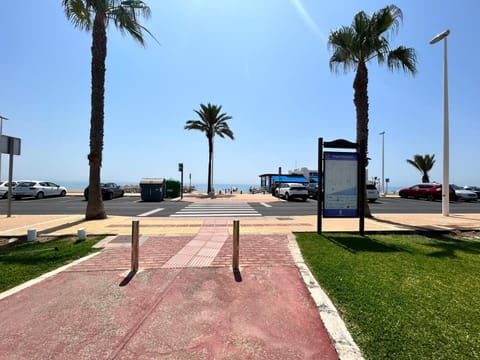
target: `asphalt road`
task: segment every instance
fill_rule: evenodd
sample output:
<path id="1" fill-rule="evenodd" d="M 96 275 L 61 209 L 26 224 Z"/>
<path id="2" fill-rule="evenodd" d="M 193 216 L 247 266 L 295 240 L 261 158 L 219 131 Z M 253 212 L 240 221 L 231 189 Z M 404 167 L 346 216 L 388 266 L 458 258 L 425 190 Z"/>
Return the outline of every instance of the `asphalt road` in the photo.
<path id="1" fill-rule="evenodd" d="M 140 197 L 123 197 L 103 202 L 108 214 L 123 216 L 234 216 L 279 216 L 312 215 L 317 213 L 317 204 L 316 200 L 286 202 L 282 200 L 270 203 L 259 203 L 239 204 L 231 203 L 203 205 L 195 203 L 172 201 L 168 200 L 161 202 L 142 202 Z M 82 197 L 72 196 L 57 198 L 12 200 L 12 214 L 26 215 L 51 214 L 85 214 L 87 202 Z M 389 197 L 379 199 L 374 203 L 370 203 L 370 208 L 373 214 L 390 213 L 441 213 L 441 201 L 429 201 Z M 450 202 L 450 213 L 480 213 L 480 201 L 468 203 L 462 202 Z M 0 202 L 0 214 L 7 214 L 7 200 L 3 198 Z"/>

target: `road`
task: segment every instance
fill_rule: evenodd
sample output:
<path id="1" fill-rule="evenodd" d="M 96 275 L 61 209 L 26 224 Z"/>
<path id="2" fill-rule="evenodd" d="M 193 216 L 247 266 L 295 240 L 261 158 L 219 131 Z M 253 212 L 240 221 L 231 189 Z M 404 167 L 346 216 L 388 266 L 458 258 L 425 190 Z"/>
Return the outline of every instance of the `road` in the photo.
<path id="1" fill-rule="evenodd" d="M 115 199 L 103 202 L 108 215 L 125 216 L 158 216 L 162 217 L 171 216 L 181 217 L 202 216 L 274 216 L 315 215 L 317 210 L 317 202 L 310 199 L 306 202 L 298 201 L 287 202 L 282 200 L 269 203 L 215 203 L 205 204 L 182 201 L 142 202 L 140 197 L 129 197 Z M 81 196 L 67 196 L 61 198 L 31 199 L 12 200 L 12 214 L 26 215 L 51 214 L 84 214 L 87 203 Z M 432 202 L 423 200 L 403 199 L 392 197 L 378 199 L 375 203 L 370 203 L 370 208 L 373 214 L 392 213 L 441 213 L 441 201 Z M 480 201 L 468 203 L 462 202 L 450 202 L 450 213 L 480 213 Z M 3 199 L 0 202 L 0 214 L 7 214 L 7 200 Z"/>

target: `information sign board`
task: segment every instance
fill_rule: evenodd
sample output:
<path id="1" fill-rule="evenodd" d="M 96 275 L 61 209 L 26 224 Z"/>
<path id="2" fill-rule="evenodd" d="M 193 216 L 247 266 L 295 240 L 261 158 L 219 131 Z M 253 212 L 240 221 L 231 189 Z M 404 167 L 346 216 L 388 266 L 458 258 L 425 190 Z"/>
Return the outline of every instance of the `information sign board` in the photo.
<path id="1" fill-rule="evenodd" d="M 323 217 L 358 217 L 358 154 L 345 152 L 324 152 L 324 190 L 325 194 L 324 198 Z"/>

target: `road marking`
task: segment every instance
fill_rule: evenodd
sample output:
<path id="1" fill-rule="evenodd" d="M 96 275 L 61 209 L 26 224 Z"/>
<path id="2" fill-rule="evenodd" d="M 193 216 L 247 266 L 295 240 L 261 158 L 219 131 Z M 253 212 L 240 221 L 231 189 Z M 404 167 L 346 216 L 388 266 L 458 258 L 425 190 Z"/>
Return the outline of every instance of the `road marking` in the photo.
<path id="1" fill-rule="evenodd" d="M 173 217 L 212 217 L 216 216 L 220 217 L 243 216 L 262 216 L 253 208 L 247 203 L 193 203 L 173 214 L 169 216 Z"/>
<path id="2" fill-rule="evenodd" d="M 272 207 L 272 205 L 265 203 L 261 202 L 263 203 L 259 203 L 265 207 Z"/>
<path id="3" fill-rule="evenodd" d="M 180 214 L 173 214 L 169 216 L 172 217 L 227 217 L 238 216 L 245 217 L 262 216 L 262 215 L 258 213 L 254 214 L 238 213 L 192 213 L 189 214 L 184 213 Z"/>
<path id="4" fill-rule="evenodd" d="M 137 215 L 139 217 L 145 217 L 161 211 L 165 209 L 163 208 L 158 208 L 153 210 Z"/>

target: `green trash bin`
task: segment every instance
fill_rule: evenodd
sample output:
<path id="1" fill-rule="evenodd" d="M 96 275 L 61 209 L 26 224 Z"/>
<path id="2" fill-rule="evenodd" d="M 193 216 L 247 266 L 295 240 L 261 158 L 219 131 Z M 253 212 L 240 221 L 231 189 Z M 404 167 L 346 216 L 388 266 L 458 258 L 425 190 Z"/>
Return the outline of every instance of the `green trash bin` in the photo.
<path id="1" fill-rule="evenodd" d="M 181 186 L 180 181 L 174 180 L 168 179 L 170 180 L 166 180 L 166 198 L 175 198 L 180 197 L 180 188 Z"/>

